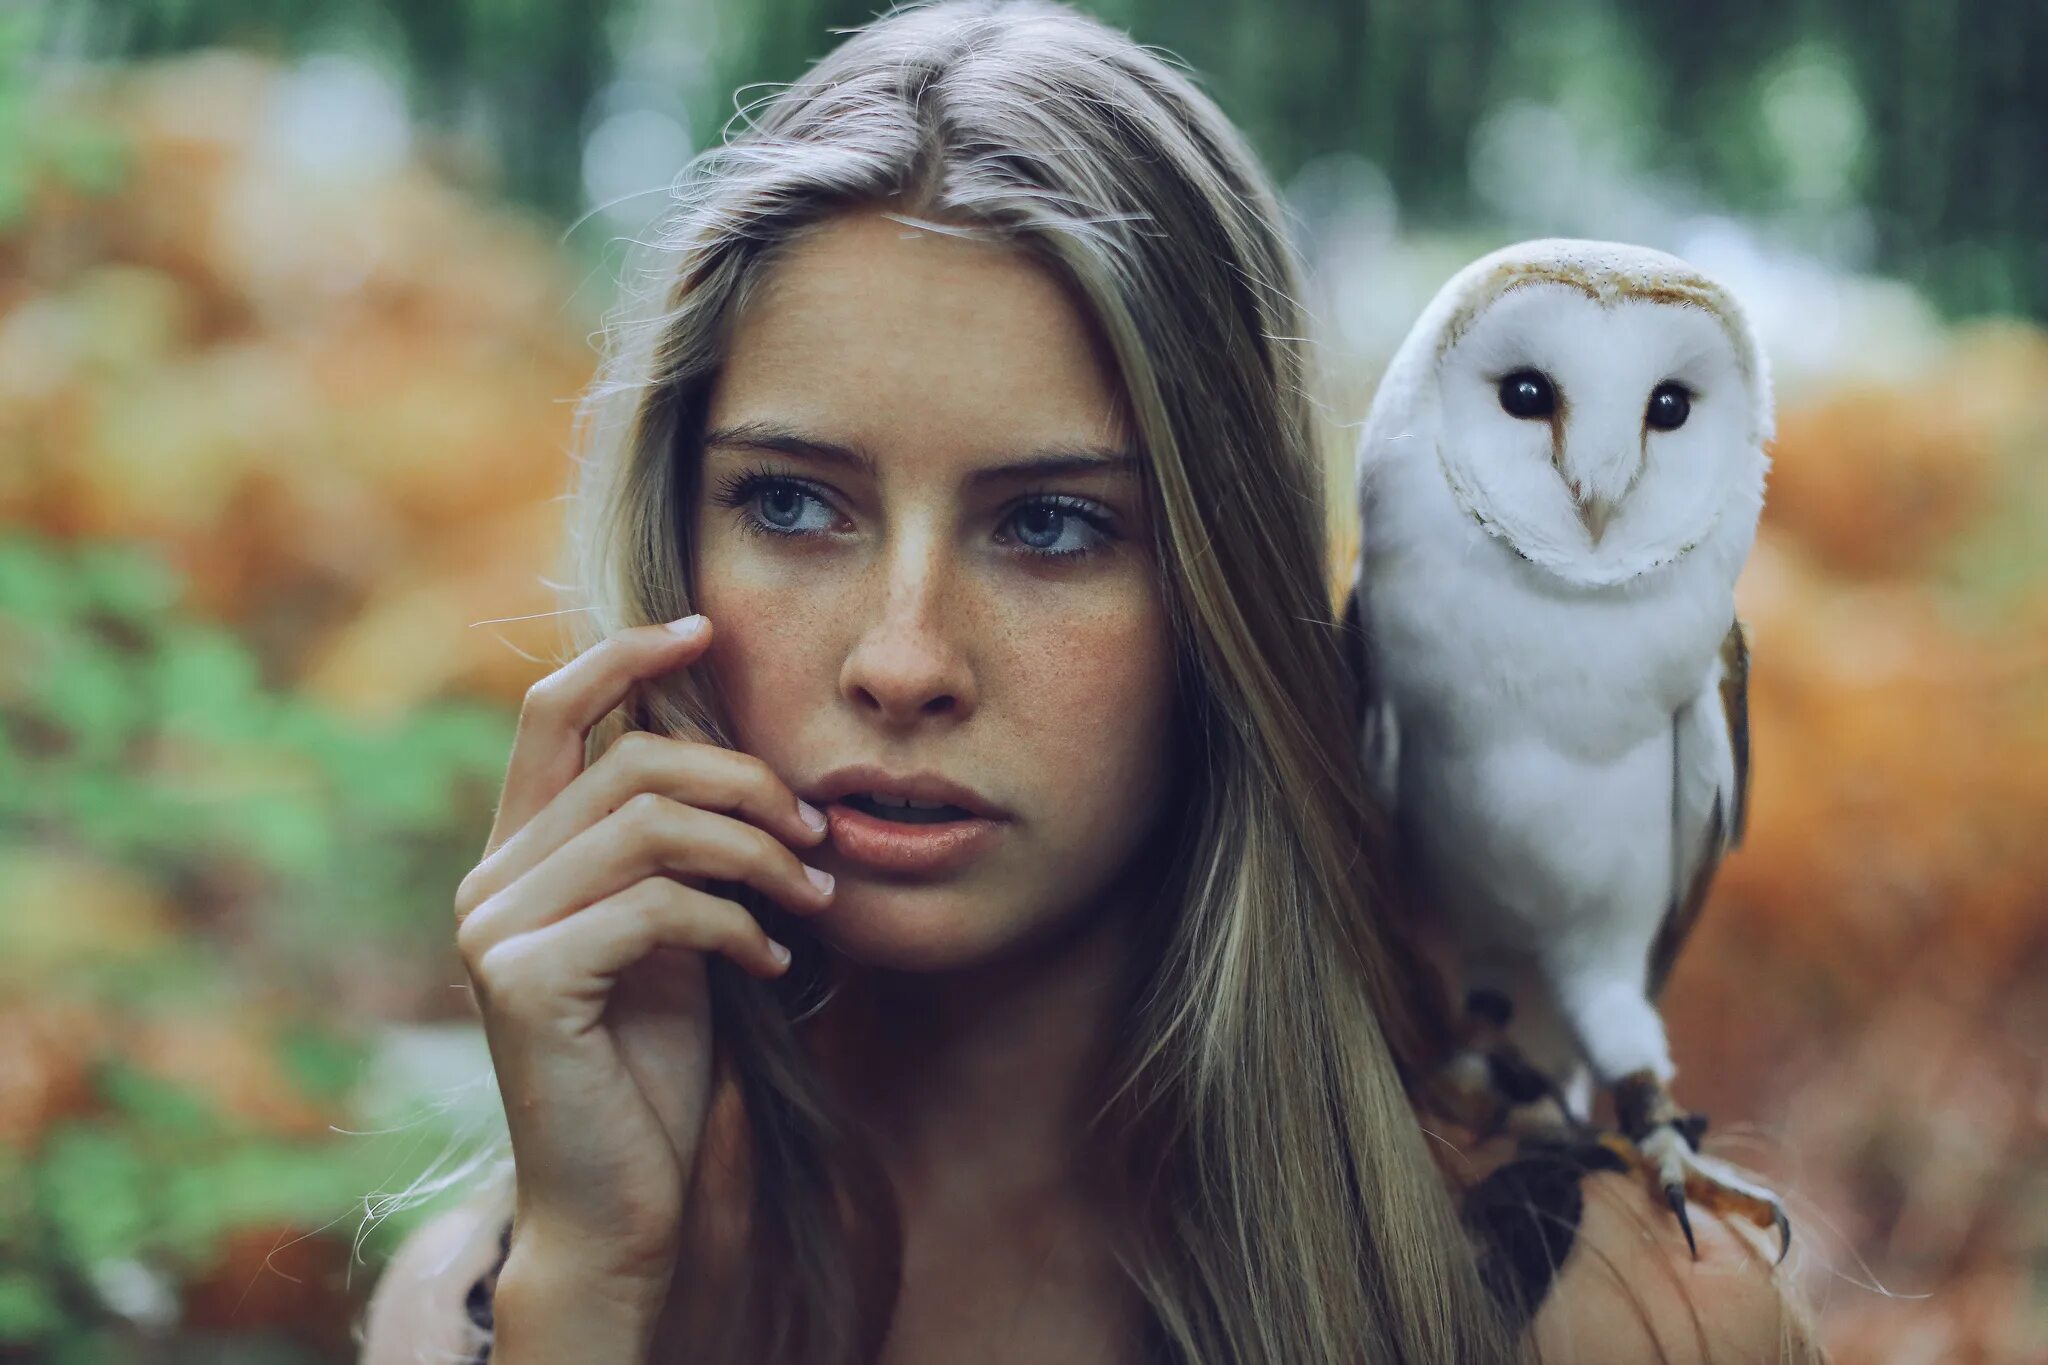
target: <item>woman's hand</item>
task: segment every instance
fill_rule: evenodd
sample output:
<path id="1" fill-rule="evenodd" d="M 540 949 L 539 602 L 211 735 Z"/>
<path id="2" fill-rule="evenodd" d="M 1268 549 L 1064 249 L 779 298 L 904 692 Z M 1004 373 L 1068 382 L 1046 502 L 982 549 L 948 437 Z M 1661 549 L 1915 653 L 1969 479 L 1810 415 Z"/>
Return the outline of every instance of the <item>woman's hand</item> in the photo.
<path id="1" fill-rule="evenodd" d="M 792 853 L 824 839 L 824 822 L 757 758 L 732 750 L 632 731 L 584 769 L 586 733 L 642 680 L 697 662 L 712 635 L 707 621 L 697 618 L 621 630 L 536 684 L 526 696 L 495 822 L 483 858 L 456 891 L 457 943 L 476 992 L 509 1126 L 517 1191 L 515 1258 L 531 1276 L 537 1258 L 572 1275 L 600 1301 L 659 1311 L 679 1248 L 682 1202 L 705 1122 L 713 1044 L 705 954 L 722 953 L 753 975 L 769 979 L 786 970 L 786 954 L 739 903 L 706 893 L 706 880 L 746 883 L 800 915 L 825 908 L 831 881 Z"/>

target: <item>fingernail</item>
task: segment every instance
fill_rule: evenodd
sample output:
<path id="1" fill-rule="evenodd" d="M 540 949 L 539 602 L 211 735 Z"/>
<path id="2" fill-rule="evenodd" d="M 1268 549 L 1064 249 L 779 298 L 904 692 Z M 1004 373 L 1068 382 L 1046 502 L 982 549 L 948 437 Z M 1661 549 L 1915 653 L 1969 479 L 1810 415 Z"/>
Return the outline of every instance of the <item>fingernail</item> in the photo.
<path id="1" fill-rule="evenodd" d="M 780 964 L 787 965 L 791 959 L 791 952 L 787 947 L 778 941 L 770 940 L 771 956 Z"/>
<path id="2" fill-rule="evenodd" d="M 685 638 L 693 638 L 701 632 L 706 622 L 706 617 L 701 614 L 695 614 L 667 623 L 667 629 Z"/>
<path id="3" fill-rule="evenodd" d="M 829 873 L 817 868 L 805 864 L 805 873 L 814 886 L 821 892 L 829 893 L 834 886 L 835 878 Z"/>
<path id="4" fill-rule="evenodd" d="M 824 832 L 827 827 L 827 820 L 824 813 L 801 798 L 798 803 L 801 817 L 809 827 L 818 832 Z"/>

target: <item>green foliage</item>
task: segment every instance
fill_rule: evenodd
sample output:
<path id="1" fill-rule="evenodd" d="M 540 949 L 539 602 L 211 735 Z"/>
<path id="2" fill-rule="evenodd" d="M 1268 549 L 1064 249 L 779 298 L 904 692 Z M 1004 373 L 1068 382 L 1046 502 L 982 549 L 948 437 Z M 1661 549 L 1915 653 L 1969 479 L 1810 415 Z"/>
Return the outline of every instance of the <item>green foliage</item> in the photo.
<path id="1" fill-rule="evenodd" d="M 257 879 L 292 914 L 275 928 L 309 932 L 316 952 L 329 946 L 321 935 L 397 936 L 391 947 L 419 946 L 445 930 L 445 897 L 482 841 L 481 804 L 498 780 L 511 738 L 511 719 L 496 708 L 446 701 L 381 727 L 338 715 L 301 697 L 264 688 L 255 658 L 229 631 L 175 613 L 176 579 L 166 566 L 134 547 L 84 546 L 74 550 L 20 534 L 0 537 L 0 637 L 7 645 L 0 704 L 0 749 L 12 778 L 0 793 L 0 842 L 52 835 L 116 862 L 171 876 L 225 869 Z"/>
<path id="2" fill-rule="evenodd" d="M 507 190 L 517 198 L 565 210 L 580 188 L 581 113 L 608 77 L 608 36 L 616 5 L 610 0 L 565 4 L 516 0 L 451 0 L 422 4 L 376 0 L 64 0 L 77 30 L 90 34 L 104 55 L 137 57 L 222 45 L 278 51 L 288 56 L 313 51 L 348 51 L 401 70 L 418 113 L 437 123 L 465 123 L 490 141 Z M 726 6 L 725 21 L 746 28 L 753 21 L 745 6 Z"/>
<path id="3" fill-rule="evenodd" d="M 118 187 L 129 168 L 127 149 L 120 138 L 92 120 L 39 103 L 32 104 L 31 59 L 40 42 L 45 13 L 32 6 L 0 7 L 0 233 L 19 223 L 26 214 L 33 187 L 44 174 L 82 194 L 104 194 Z"/>
<path id="4" fill-rule="evenodd" d="M 2048 202 L 2038 149 L 2048 143 L 2048 4 L 1981 9 L 1908 0 L 1821 0 L 1766 8 L 1729 0 L 1622 6 L 1607 0 L 1379 0 L 1351 5 L 1309 0 L 1074 0 L 1078 6 L 1186 59 L 1284 180 L 1318 154 L 1356 152 L 1385 169 L 1407 216 L 1444 228 L 1485 214 L 1469 173 L 1474 132 L 1508 100 L 1548 102 L 1597 140 L 1628 144 L 1632 170 L 1699 186 L 1711 201 L 1769 220 L 1810 208 L 1815 183 L 1832 181 L 1867 212 L 1878 267 L 1918 283 L 1952 312 L 2048 313 L 2048 278 L 2035 247 Z M 405 72 L 417 111 L 432 122 L 485 130 L 508 191 L 568 222 L 581 211 L 581 143 L 619 69 L 644 82 L 651 72 L 628 61 L 649 30 L 664 35 L 659 82 L 674 80 L 700 146 L 731 116 L 735 89 L 793 79 L 844 31 L 888 8 L 877 0 L 703 0 L 681 7 L 645 0 L 559 5 L 477 0 L 411 5 L 385 0 L 71 0 L 76 22 L 108 56 L 143 56 L 224 42 L 286 51 L 353 50 Z M 7 121 L 0 111 L 0 223 L 5 220 Z M 1784 120 L 1796 108 L 1819 117 Z"/>
<path id="5" fill-rule="evenodd" d="M 27 1190 L 26 1204 L 10 1208 L 0 1226 L 0 1260 L 10 1267 L 0 1278 L 0 1345 L 75 1343 L 121 1322 L 120 1295 L 105 1288 L 110 1267 L 127 1276 L 146 1275 L 170 1289 L 213 1270 L 221 1241 L 237 1228 L 292 1228 L 345 1240 L 352 1232 L 363 1195 L 393 1177 L 393 1144 L 367 1139 L 287 1142 L 226 1119 L 184 1091 L 114 1061 L 103 1066 L 98 1088 L 109 1107 L 87 1119 L 62 1123 L 45 1135 L 16 1188 Z"/>
<path id="6" fill-rule="evenodd" d="M 356 1094 L 377 1040 L 346 1004 L 352 973 L 374 973 L 385 985 L 446 966 L 449 890 L 474 857 L 511 738 L 512 717 L 494 708 L 447 701 L 374 726 L 265 685 L 254 657 L 230 632 L 184 612 L 177 577 L 154 555 L 129 545 L 73 544 L 12 532 L 0 537 L 0 999 L 14 1009 L 85 1006 L 104 1027 L 84 1059 L 86 1098 L 20 1141 L 0 1139 L 0 1361 L 28 1349 L 36 1360 L 137 1360 L 137 1284 L 173 1305 L 181 1286 L 207 1273 L 237 1228 L 288 1228 L 345 1241 L 356 1232 L 366 1194 L 407 1184 L 454 1130 L 429 1119 L 387 1137 L 354 1136 Z M 138 1037 L 211 1038 L 210 1028 L 253 1039 L 258 1058 L 221 1057 L 220 1066 L 256 1070 L 262 1101 L 228 1111 L 217 1095 L 130 1056 Z M 94 881 L 49 882 L 50 858 L 108 875 L 107 905 L 93 903 Z M 237 1336 L 235 1359 L 307 1361 L 300 1349 Z M 417 1210 L 379 1231 L 380 1243 L 408 1228 Z M 148 913 L 113 903 L 141 888 Z"/>
<path id="7" fill-rule="evenodd" d="M 46 1340 L 57 1334 L 61 1326 L 51 1283 L 46 1277 L 34 1271 L 0 1270 L 0 1343 Z"/>

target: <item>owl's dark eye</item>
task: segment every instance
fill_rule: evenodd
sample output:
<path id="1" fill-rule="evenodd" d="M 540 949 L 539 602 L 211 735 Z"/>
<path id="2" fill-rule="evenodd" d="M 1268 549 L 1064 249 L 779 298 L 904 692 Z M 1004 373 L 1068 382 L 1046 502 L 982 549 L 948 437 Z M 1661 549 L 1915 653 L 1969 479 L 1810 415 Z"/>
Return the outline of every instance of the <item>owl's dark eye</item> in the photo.
<path id="1" fill-rule="evenodd" d="M 1690 395 L 1684 386 L 1667 381 L 1657 386 L 1651 394 L 1646 412 L 1646 421 L 1651 428 L 1662 431 L 1674 430 L 1683 425 L 1689 416 Z"/>
<path id="2" fill-rule="evenodd" d="M 1500 382 L 1498 393 L 1500 406 L 1511 416 L 1525 419 L 1544 418 L 1553 414 L 1556 408 L 1555 393 L 1548 379 L 1538 371 L 1524 369 L 1507 374 Z"/>

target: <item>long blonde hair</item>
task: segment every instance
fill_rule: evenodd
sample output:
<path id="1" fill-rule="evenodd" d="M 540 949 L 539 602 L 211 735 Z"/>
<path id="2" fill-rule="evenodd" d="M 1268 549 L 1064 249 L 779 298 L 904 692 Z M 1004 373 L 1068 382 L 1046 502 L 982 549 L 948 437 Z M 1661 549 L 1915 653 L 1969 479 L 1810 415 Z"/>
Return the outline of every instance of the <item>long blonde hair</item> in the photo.
<path id="1" fill-rule="evenodd" d="M 839 213 L 876 206 L 1026 250 L 1072 289 L 1113 355 L 1150 486 L 1163 593 L 1179 649 L 1179 746 L 1191 775 L 1128 975 L 1128 1017 L 1100 1085 L 1099 1154 L 1126 1239 L 1118 1254 L 1150 1308 L 1150 1358 L 1207 1365 L 1486 1361 L 1513 1356 L 1512 1338 L 1488 1294 L 1405 1085 L 1443 1030 L 1421 972 L 1378 917 L 1368 843 L 1372 819 L 1354 754 L 1334 613 L 1298 277 L 1274 191 L 1244 138 L 1182 70 L 1113 29 L 1046 0 L 949 0 L 894 9 L 844 42 L 685 171 L 655 242 L 644 296 L 611 322 L 606 364 L 579 413 L 580 477 L 571 517 L 582 647 L 617 629 L 690 611 L 688 528 L 705 406 L 733 320 L 790 242 Z M 798 953 L 798 968 L 772 984 L 713 963 L 720 1085 L 744 1108 L 754 1192 L 725 1339 L 702 1345 L 704 1360 L 871 1363 L 892 1311 L 900 1248 L 887 1184 L 802 1047 L 803 1019 L 831 965 L 802 923 L 733 888 Z M 685 673 L 641 694 L 621 724 L 728 743 L 717 700 Z"/>

